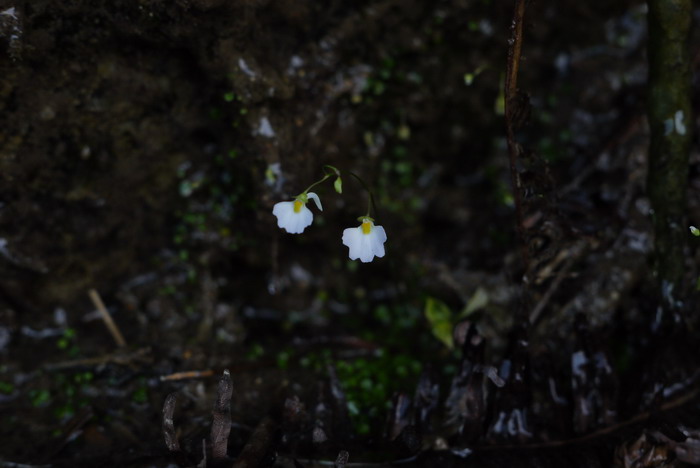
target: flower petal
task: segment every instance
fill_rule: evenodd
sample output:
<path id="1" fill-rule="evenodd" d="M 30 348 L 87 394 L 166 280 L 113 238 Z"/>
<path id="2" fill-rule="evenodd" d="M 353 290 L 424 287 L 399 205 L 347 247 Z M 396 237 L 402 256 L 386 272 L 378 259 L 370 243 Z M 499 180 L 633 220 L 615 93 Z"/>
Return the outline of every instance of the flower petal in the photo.
<path id="1" fill-rule="evenodd" d="M 285 229 L 288 233 L 293 234 L 299 234 L 300 232 L 297 225 L 298 221 L 297 214 L 293 214 L 288 217 L 287 222 Z"/>
<path id="2" fill-rule="evenodd" d="M 373 224 L 369 233 L 365 234 L 362 228 L 362 225 L 356 228 L 349 228 L 344 230 L 342 240 L 344 245 L 349 246 L 349 256 L 352 261 L 358 259 L 365 263 L 371 262 L 375 257 L 384 257 L 385 253 L 384 243 L 387 238 L 384 228 L 380 226 L 375 226 Z"/>
<path id="3" fill-rule="evenodd" d="M 380 258 L 385 256 L 385 252 L 384 243 L 387 238 L 384 228 L 380 226 L 375 226 L 370 235 L 372 238 L 372 248 L 374 255 Z"/>
<path id="4" fill-rule="evenodd" d="M 361 250 L 360 259 L 363 263 L 367 263 L 372 261 L 374 257 L 371 234 L 366 234 L 368 235 L 362 234 L 362 243 Z"/>
<path id="5" fill-rule="evenodd" d="M 288 218 L 291 213 L 293 213 L 293 202 L 280 202 L 275 204 L 273 208 L 273 215 L 276 216 L 278 223 L 278 227 L 282 228 L 286 228 L 288 224 Z"/>
<path id="6" fill-rule="evenodd" d="M 372 253 L 376 256 L 382 258 L 380 257 L 384 257 L 385 253 L 384 246 L 379 237 L 375 235 L 370 240 Z"/>
<path id="7" fill-rule="evenodd" d="M 342 240 L 343 244 L 349 247 L 349 258 L 354 261 L 360 257 L 361 253 L 362 234 L 360 228 L 346 228 L 343 232 Z"/>
<path id="8" fill-rule="evenodd" d="M 303 232 L 305 228 L 311 225 L 313 221 L 313 214 L 311 210 L 304 206 L 298 215 L 299 226 L 301 230 L 300 232 Z"/>
<path id="9" fill-rule="evenodd" d="M 313 200 L 320 211 L 324 211 L 323 210 L 320 199 L 316 193 L 310 192 L 306 194 L 308 198 Z"/>
<path id="10" fill-rule="evenodd" d="M 385 231 L 383 227 L 381 226 L 374 226 L 373 230 L 376 234 L 377 238 L 379 239 L 382 244 L 387 241 L 387 236 Z"/>
<path id="11" fill-rule="evenodd" d="M 299 213 L 295 213 L 295 221 L 296 229 L 297 233 L 302 233 L 308 226 L 312 224 L 313 218 L 313 213 L 309 209 L 304 206 Z"/>
<path id="12" fill-rule="evenodd" d="M 294 234 L 299 234 L 303 232 L 303 229 L 300 228 L 300 214 L 298 213 L 294 213 L 294 214 L 290 216 L 289 221 L 287 228 L 287 232 Z"/>
<path id="13" fill-rule="evenodd" d="M 294 211 L 294 202 L 279 202 L 273 206 L 273 215 L 277 216 L 278 226 L 284 229 L 289 233 L 294 234 L 298 234 L 303 232 L 305 228 L 312 224 L 313 220 L 313 214 L 305 205 L 298 213 Z"/>

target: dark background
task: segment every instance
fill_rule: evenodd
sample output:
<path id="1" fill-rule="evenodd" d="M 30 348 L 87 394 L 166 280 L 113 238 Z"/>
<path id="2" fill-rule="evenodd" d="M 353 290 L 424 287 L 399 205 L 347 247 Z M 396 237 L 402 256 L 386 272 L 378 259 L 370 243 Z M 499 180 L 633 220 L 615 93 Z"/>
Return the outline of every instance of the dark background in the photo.
<path id="1" fill-rule="evenodd" d="M 411 448 L 393 446 L 386 416 L 396 391 L 411 395 L 429 363 L 442 393 L 423 447 L 478 445 L 570 439 L 653 410 L 694 386 L 698 359 L 688 351 L 697 340 L 696 294 L 698 239 L 688 235 L 687 274 L 682 336 L 651 333 L 657 300 L 650 262 L 652 244 L 649 202 L 645 194 L 648 136 L 646 117 L 646 6 L 641 1 L 533 2 L 527 8 L 519 87 L 532 107 L 516 137 L 530 151 L 520 167 L 526 179 L 532 283 L 523 285 L 509 177 L 502 93 L 513 4 L 509 1 L 300 1 L 285 0 L 1 1 L 0 27 L 0 462 L 165 466 L 169 459 L 161 429 L 161 408 L 167 393 L 180 392 L 176 421 L 185 452 L 197 463 L 210 426 L 218 376 L 227 367 L 234 378 L 233 421 L 229 455 L 235 457 L 263 416 L 279 414 L 286 398 L 299 396 L 307 422 L 285 430 L 302 441 L 276 444 L 281 455 L 334 460 L 339 447 L 350 447 L 351 460 L 403 458 Z M 467 317 L 485 340 L 483 365 L 499 367 L 504 360 L 524 363 L 528 378 L 516 397 L 501 397 L 490 380 L 480 433 L 468 440 L 454 427 L 454 409 L 445 401 L 464 354 L 443 344 L 453 325 Z M 360 185 L 346 175 L 342 197 L 328 183 L 317 190 L 325 206 L 302 236 L 279 230 L 271 213 L 274 203 L 292 198 L 321 176 L 324 163 L 359 174 L 373 190 L 377 203 L 376 222 L 387 231 L 386 257 L 367 264 L 349 261 L 341 230 L 355 225 L 368 200 Z M 344 432 L 327 428 L 331 445 L 308 449 L 308 428 L 321 418 L 315 409 L 335 384 L 344 390 L 350 421 Z M 518 402 L 529 411 L 529 431 L 506 435 L 494 429 L 496 401 Z M 700 154 L 694 141 L 688 185 L 688 224 L 700 223 Z M 129 345 L 119 351 L 86 293 L 98 290 Z M 590 459 L 612 460 L 614 449 L 637 439 L 635 435 L 602 436 Z M 524 350 L 514 349 L 508 338 L 539 307 Z M 585 350 L 589 375 L 577 388 L 573 355 Z M 545 389 L 550 380 L 562 389 L 561 422 Z M 162 376 L 189 370 L 210 372 L 201 378 L 163 381 Z M 588 399 L 596 415 L 581 423 L 576 403 Z M 692 68 L 699 65 L 697 30 L 691 38 Z M 343 403 L 335 412 L 335 424 L 346 417 Z M 659 398 L 659 387 L 677 389 Z M 329 364 L 338 375 L 329 383 Z"/>

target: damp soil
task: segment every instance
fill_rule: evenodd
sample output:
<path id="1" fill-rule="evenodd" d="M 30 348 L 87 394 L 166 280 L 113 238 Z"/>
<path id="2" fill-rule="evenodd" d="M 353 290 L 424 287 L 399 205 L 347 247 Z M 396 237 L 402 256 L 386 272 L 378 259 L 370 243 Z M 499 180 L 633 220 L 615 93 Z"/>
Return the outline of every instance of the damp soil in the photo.
<path id="1" fill-rule="evenodd" d="M 523 153 L 517 169 L 524 183 L 527 266 L 522 263 L 509 176 L 503 89 L 513 9 L 512 1 L 324 0 L 0 1 L 0 466 L 381 466 L 640 466 L 700 464 L 700 421 L 697 294 L 699 241 L 688 233 L 685 288 L 677 314 L 663 314 L 652 270 L 652 227 L 646 187 L 649 135 L 645 116 L 647 9 L 640 1 L 532 2 L 527 5 L 519 78 L 517 138 Z M 291 199 L 323 175 L 327 163 L 344 173 L 342 196 L 328 182 L 316 188 L 325 207 L 301 236 L 285 233 L 271 214 L 274 203 Z M 340 236 L 366 211 L 367 193 L 348 172 L 357 173 L 374 193 L 374 220 L 387 231 L 386 256 L 366 264 L 349 260 Z M 691 147 L 687 224 L 700 223 L 700 156 L 696 139 Z M 694 73 L 700 63 L 700 34 L 690 37 Z M 124 339 L 122 344 L 106 324 L 105 309 Z M 104 310 L 89 297 L 91 289 L 103 300 Z"/>

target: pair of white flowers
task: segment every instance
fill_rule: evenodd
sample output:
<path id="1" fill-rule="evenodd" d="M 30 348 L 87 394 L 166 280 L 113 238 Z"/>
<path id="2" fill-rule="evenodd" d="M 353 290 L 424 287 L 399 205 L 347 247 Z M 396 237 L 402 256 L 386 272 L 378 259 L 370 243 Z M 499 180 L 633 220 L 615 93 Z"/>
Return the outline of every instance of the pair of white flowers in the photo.
<path id="1" fill-rule="evenodd" d="M 342 240 L 343 244 L 349 248 L 349 259 L 354 260 L 360 259 L 364 263 L 371 262 L 375 256 L 380 258 L 385 256 L 384 244 L 387 238 L 384 228 L 380 226 L 375 226 L 372 218 L 367 216 L 359 218 L 361 225 L 357 227 L 348 228 L 343 231 Z M 279 202 L 273 206 L 273 215 L 277 217 L 278 226 L 293 234 L 300 234 L 313 223 L 313 213 L 306 205 L 309 199 L 313 200 L 320 211 L 323 211 L 319 196 L 312 192 L 300 194 L 294 201 Z"/>

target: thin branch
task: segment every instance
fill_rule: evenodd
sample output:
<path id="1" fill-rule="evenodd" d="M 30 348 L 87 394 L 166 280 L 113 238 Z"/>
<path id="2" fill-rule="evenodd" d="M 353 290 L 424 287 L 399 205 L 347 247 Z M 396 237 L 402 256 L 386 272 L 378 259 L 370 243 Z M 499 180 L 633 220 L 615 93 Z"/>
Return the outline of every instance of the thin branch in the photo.
<path id="1" fill-rule="evenodd" d="M 533 309 L 530 314 L 529 320 L 530 324 L 534 324 L 538 319 L 542 312 L 549 303 L 552 297 L 559 287 L 573 265 L 577 257 L 569 257 L 562 268 L 559 272 L 556 277 L 538 303 Z"/>
<path id="2" fill-rule="evenodd" d="M 213 422 L 211 432 L 212 454 L 214 459 L 227 459 L 228 439 L 231 428 L 231 401 L 233 388 L 229 370 L 225 369 L 219 382 L 217 398 L 213 413 Z"/>
<path id="3" fill-rule="evenodd" d="M 517 162 L 519 154 L 519 146 L 515 138 L 514 128 L 515 124 L 516 100 L 518 90 L 517 85 L 517 80 L 523 40 L 523 28 L 526 0 L 516 0 L 514 14 L 511 29 L 511 36 L 509 43 L 507 69 L 504 92 L 505 104 L 505 115 L 510 171 L 510 176 L 516 212 L 516 228 L 518 236 L 523 267 L 526 271 L 529 264 L 529 256 L 525 238 L 524 220 L 521 183 L 517 168 Z"/>
<path id="4" fill-rule="evenodd" d="M 118 327 L 112 318 L 104 304 L 98 292 L 94 289 L 89 289 L 88 295 L 100 314 L 101 317 L 116 343 L 120 347 L 125 347 L 126 343 Z"/>
<path id="5" fill-rule="evenodd" d="M 180 447 L 176 432 L 174 425 L 174 420 L 173 420 L 175 405 L 177 401 L 177 393 L 171 393 L 166 398 L 162 411 L 163 415 L 162 424 L 162 428 L 166 445 L 169 451 L 180 451 Z"/>
<path id="6" fill-rule="evenodd" d="M 144 347 L 131 352 L 126 352 L 122 350 L 98 357 L 73 360 L 46 364 L 43 368 L 48 371 L 55 371 L 80 367 L 97 367 L 109 364 L 124 366 L 136 367 L 140 364 L 146 363 L 152 359 L 150 347 Z"/>
<path id="7" fill-rule="evenodd" d="M 44 456 L 43 461 L 48 462 L 54 460 L 55 456 L 59 454 L 71 440 L 75 439 L 78 435 L 82 433 L 84 426 L 93 418 L 94 414 L 92 408 L 88 406 L 82 409 L 66 423 L 60 431 L 61 433 L 56 444 L 44 452 Z M 0 467 L 4 467 L 7 466 L 0 461 Z M 28 466 L 30 465 L 13 465 L 11 466 Z"/>
<path id="8" fill-rule="evenodd" d="M 345 450 L 341 450 L 338 455 L 335 462 L 335 468 L 346 468 L 349 458 L 349 452 Z"/>
<path id="9" fill-rule="evenodd" d="M 548 289 L 537 304 L 533 309 L 530 314 L 529 320 L 530 324 L 534 324 L 538 319 L 540 315 L 549 303 L 554 294 L 559 288 L 564 279 L 567 277 L 569 271 L 584 252 L 586 245 L 584 242 L 578 242 L 568 249 L 563 250 L 552 263 L 543 270 L 543 277 L 547 277 L 551 274 L 551 270 L 555 269 L 563 260 L 563 265 L 555 278 L 550 285 Z"/>
<path id="10" fill-rule="evenodd" d="M 684 394 L 675 399 L 660 405 L 657 410 L 643 412 L 629 419 L 574 438 L 563 440 L 555 440 L 545 442 L 515 445 L 494 445 L 475 448 L 475 450 L 482 451 L 486 451 L 516 449 L 539 449 L 565 446 L 587 442 L 618 431 L 627 427 L 646 421 L 654 415 L 663 412 L 669 411 L 680 407 L 699 397 L 700 392 L 699 388 Z"/>
<path id="11" fill-rule="evenodd" d="M 159 377 L 161 382 L 166 381 L 176 381 L 190 379 L 206 378 L 214 375 L 214 370 L 209 369 L 200 371 L 196 370 L 177 372 Z"/>

